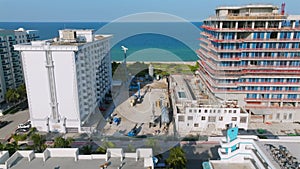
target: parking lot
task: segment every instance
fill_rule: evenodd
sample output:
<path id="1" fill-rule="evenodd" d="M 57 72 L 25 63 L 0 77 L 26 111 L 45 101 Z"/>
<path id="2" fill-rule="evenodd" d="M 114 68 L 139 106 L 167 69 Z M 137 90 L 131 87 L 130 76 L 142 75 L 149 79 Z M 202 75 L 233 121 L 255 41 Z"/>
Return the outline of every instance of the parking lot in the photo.
<path id="1" fill-rule="evenodd" d="M 5 141 L 10 137 L 12 133 L 14 133 L 17 128 L 19 124 L 26 122 L 29 118 L 29 114 L 28 110 L 23 110 L 25 111 L 20 111 L 13 114 L 8 114 L 4 116 L 1 116 L 0 119 L 2 121 L 8 121 L 8 124 L 0 129 L 0 140 L 1 142 Z"/>

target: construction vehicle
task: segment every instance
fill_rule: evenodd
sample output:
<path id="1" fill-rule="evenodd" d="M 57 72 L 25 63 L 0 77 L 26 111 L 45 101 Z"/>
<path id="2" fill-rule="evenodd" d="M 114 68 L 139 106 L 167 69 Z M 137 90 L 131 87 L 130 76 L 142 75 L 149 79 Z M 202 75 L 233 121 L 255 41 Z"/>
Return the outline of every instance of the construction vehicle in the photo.
<path id="1" fill-rule="evenodd" d="M 142 97 L 140 93 L 140 82 L 137 82 L 137 84 L 138 94 L 136 95 L 131 96 L 129 100 L 131 107 L 132 107 L 137 103 L 141 103 L 142 99 Z"/>
<path id="2" fill-rule="evenodd" d="M 135 137 L 137 134 L 137 124 L 131 129 L 132 130 L 128 132 L 127 136 L 131 137 Z"/>

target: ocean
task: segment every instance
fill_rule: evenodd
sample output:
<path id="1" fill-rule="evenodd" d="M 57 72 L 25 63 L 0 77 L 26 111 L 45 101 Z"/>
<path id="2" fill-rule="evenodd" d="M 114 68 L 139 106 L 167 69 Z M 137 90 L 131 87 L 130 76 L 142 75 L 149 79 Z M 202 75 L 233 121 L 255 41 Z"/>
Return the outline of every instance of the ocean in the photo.
<path id="1" fill-rule="evenodd" d="M 111 34 L 114 36 L 111 40 L 111 56 L 113 61 L 118 61 L 123 60 L 124 56 L 121 46 L 125 46 L 129 49 L 127 55 L 127 61 L 134 61 L 148 62 L 155 61 L 167 61 L 171 62 L 178 61 L 194 61 L 198 58 L 195 51 L 199 47 L 200 27 L 202 23 L 200 22 L 185 23 L 181 22 L 162 22 L 158 23 L 128 22 L 111 23 L 105 22 L 0 22 L 0 29 L 17 29 L 21 27 L 27 30 L 33 29 L 34 30 L 39 30 L 40 40 L 53 38 L 58 36 L 58 30 L 63 29 L 94 29 L 96 33 L 107 34 Z"/>

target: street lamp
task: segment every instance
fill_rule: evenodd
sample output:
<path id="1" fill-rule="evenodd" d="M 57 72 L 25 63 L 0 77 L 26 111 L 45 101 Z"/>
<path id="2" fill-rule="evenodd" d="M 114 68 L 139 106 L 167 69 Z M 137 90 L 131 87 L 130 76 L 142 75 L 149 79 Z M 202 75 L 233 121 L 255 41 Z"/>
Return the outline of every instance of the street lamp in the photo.
<path id="1" fill-rule="evenodd" d="M 125 71 L 126 84 L 128 80 L 128 76 L 126 62 L 127 57 L 126 53 L 128 49 L 129 48 L 124 47 L 126 46 L 121 46 L 121 47 L 124 52 L 124 64 L 123 62 Z"/>

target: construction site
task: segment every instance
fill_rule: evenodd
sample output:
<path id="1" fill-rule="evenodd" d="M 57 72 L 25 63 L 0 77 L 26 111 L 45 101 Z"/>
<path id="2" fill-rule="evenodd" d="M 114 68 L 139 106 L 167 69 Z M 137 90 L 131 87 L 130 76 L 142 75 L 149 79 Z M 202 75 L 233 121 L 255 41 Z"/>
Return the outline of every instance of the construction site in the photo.
<path id="1" fill-rule="evenodd" d="M 109 136 L 120 137 L 124 136 L 133 137 L 138 137 L 145 138 L 151 136 L 169 135 L 173 135 L 173 129 L 171 125 L 169 125 L 171 121 L 170 110 L 170 105 L 168 93 L 168 83 L 167 78 L 152 78 L 153 76 L 137 76 L 130 77 L 127 83 L 126 81 L 119 84 L 119 86 L 115 86 L 113 91 L 113 101 L 116 106 L 112 113 L 106 118 L 106 125 L 101 129 L 100 133 L 105 136 Z"/>

